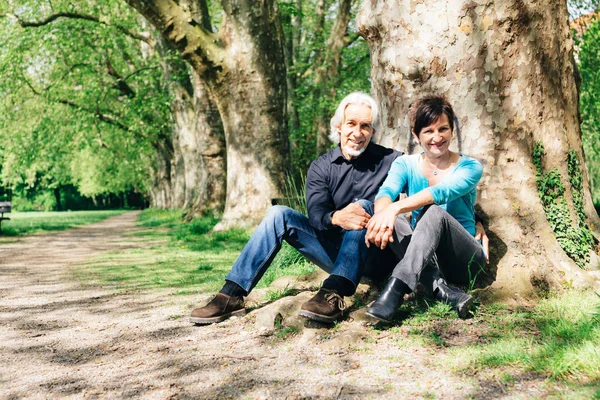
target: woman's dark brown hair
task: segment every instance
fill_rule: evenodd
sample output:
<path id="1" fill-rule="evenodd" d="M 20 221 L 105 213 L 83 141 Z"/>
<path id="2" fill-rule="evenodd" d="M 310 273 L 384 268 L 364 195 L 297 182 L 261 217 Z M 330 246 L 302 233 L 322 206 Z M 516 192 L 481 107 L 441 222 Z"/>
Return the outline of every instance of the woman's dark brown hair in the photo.
<path id="1" fill-rule="evenodd" d="M 449 124 L 452 131 L 454 131 L 454 123 L 455 115 L 452 107 L 448 101 L 444 97 L 436 95 L 429 95 L 418 100 L 410 106 L 409 112 L 409 116 L 411 127 L 418 138 L 422 129 L 432 124 L 443 114 L 447 115 Z"/>

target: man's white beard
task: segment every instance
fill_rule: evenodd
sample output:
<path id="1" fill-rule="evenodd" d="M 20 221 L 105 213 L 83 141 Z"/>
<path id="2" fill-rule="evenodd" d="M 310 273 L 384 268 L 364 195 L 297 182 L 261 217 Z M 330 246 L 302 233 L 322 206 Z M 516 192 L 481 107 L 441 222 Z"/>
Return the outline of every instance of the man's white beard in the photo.
<path id="1" fill-rule="evenodd" d="M 366 149 L 366 146 L 361 148 L 362 149 L 356 150 L 354 149 L 349 146 L 344 146 L 345 153 L 352 157 L 357 157 L 361 155 Z"/>

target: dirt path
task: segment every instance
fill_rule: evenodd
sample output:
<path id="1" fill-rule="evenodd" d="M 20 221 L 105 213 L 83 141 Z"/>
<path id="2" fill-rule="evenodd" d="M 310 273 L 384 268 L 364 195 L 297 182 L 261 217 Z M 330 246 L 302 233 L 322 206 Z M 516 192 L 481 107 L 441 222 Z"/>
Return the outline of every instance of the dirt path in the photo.
<path id="1" fill-rule="evenodd" d="M 128 213 L 92 225 L 54 234 L 25 237 L 13 243 L 0 243 L 0 398 L 202 398 L 296 399 L 375 398 L 515 398 L 496 382 L 487 382 L 449 371 L 436 362 L 436 353 L 443 350 L 428 346 L 402 345 L 407 335 L 372 331 L 352 317 L 334 328 L 305 324 L 299 334 L 281 338 L 268 328 L 260 327 L 274 307 L 296 307 L 311 294 L 306 292 L 257 309 L 245 317 L 206 327 L 195 327 L 186 321 L 192 305 L 206 301 L 208 296 L 174 296 L 168 291 L 126 293 L 108 288 L 85 286 L 71 278 L 70 268 L 104 252 L 134 248 L 145 245 L 142 239 L 126 234 L 135 231 L 136 213 Z M 543 396 L 535 380 L 512 386 L 511 392 L 525 398 Z"/>

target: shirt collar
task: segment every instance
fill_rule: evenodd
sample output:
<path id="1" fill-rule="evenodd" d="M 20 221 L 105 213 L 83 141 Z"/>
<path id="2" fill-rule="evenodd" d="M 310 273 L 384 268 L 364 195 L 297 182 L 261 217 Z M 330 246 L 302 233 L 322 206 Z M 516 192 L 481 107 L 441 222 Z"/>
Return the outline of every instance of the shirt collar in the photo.
<path id="1" fill-rule="evenodd" d="M 331 156 L 331 162 L 333 163 L 340 159 L 345 160 L 345 158 L 341 150 L 341 145 L 340 147 L 339 143 L 337 147 L 333 149 Z"/>

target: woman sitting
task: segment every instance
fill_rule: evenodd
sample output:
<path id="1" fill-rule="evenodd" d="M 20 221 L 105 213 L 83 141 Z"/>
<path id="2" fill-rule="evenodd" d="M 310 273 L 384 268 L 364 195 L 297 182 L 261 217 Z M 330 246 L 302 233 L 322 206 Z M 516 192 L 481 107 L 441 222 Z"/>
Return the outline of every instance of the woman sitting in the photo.
<path id="1" fill-rule="evenodd" d="M 401 303 L 405 294 L 415 290 L 420 280 L 436 299 L 450 303 L 457 311 L 461 319 L 467 317 L 474 299 L 458 288 L 448 286 L 444 277 L 455 283 L 469 283 L 486 261 L 487 256 L 479 242 L 474 237 L 476 233 L 474 211 L 476 196 L 476 187 L 482 175 L 482 165 L 476 160 L 449 150 L 454 128 L 454 112 L 451 105 L 441 96 L 428 96 L 413 104 L 409 113 L 412 133 L 423 151 L 419 154 L 401 156 L 395 160 L 376 198 L 375 213 L 367 225 L 366 241 L 383 249 L 389 244 L 399 260 L 379 297 L 366 312 L 381 321 L 390 321 Z M 408 197 L 394 202 L 401 193 L 406 193 Z M 411 222 L 403 215 L 411 210 L 412 214 Z"/>

